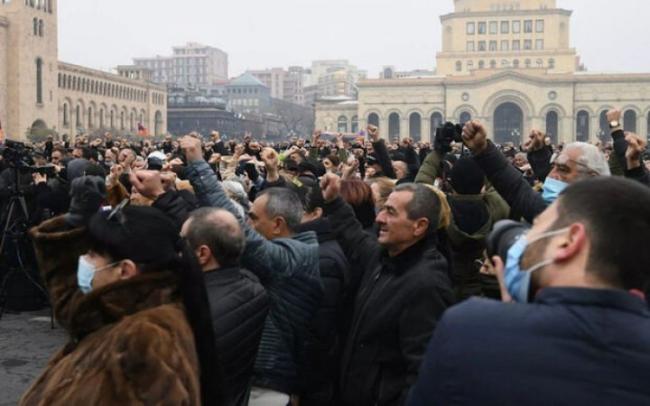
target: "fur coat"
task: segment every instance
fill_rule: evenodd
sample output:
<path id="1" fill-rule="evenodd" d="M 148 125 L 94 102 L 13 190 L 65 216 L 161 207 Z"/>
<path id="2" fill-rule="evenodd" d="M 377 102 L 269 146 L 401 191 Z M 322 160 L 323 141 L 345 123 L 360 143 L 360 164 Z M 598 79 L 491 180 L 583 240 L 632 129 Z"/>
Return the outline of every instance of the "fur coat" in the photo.
<path id="1" fill-rule="evenodd" d="M 70 341 L 64 348 L 54 355 L 41 375 L 22 397 L 20 405 L 197 405 L 201 403 L 200 394 L 199 366 L 192 331 L 187 321 L 178 293 L 175 276 L 170 272 L 144 274 L 99 288 L 86 295 L 82 294 L 77 287 L 76 272 L 78 257 L 87 251 L 84 229 L 66 229 L 62 216 L 42 224 L 31 231 L 43 277 L 49 290 L 57 319 L 69 334 Z"/>

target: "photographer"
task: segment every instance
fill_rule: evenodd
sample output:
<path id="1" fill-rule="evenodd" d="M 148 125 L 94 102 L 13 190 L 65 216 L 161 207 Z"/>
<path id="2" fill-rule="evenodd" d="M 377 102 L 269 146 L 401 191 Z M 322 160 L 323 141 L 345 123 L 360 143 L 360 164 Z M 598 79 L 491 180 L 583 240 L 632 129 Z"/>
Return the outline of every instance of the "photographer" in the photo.
<path id="1" fill-rule="evenodd" d="M 650 372 L 650 316 L 644 294 L 650 283 L 650 251 L 646 248 L 650 237 L 650 189 L 630 180 L 610 177 L 597 177 L 571 184 L 550 207 L 538 217 L 532 229 L 516 242 L 506 227 L 500 227 L 491 238 L 498 254 L 493 259 L 499 274 L 505 273 L 501 288 L 519 303 L 504 303 L 479 299 L 471 299 L 445 313 L 431 341 L 416 384 L 412 389 L 408 405 L 414 406 L 435 404 L 476 405 L 648 405 L 650 393 L 646 378 Z"/>

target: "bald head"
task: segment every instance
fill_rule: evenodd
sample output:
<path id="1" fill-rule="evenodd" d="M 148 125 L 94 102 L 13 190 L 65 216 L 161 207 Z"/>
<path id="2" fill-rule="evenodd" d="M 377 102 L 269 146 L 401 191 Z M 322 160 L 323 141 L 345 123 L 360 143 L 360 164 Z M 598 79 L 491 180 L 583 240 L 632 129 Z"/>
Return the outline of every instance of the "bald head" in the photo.
<path id="1" fill-rule="evenodd" d="M 194 211 L 182 227 L 181 235 L 187 239 L 191 247 L 195 252 L 204 271 L 209 271 L 217 269 L 237 266 L 245 246 L 245 239 L 243 231 L 236 217 L 226 210 L 214 208 L 204 208 Z"/>

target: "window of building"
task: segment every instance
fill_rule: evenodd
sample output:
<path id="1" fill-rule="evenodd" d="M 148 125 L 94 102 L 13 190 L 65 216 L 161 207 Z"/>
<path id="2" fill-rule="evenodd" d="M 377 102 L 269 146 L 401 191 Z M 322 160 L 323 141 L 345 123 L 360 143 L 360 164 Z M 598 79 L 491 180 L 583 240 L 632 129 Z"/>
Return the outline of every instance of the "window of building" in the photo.
<path id="1" fill-rule="evenodd" d="M 521 32 L 521 21 L 513 21 L 512 24 L 512 33 L 517 34 Z"/>
<path id="2" fill-rule="evenodd" d="M 524 50 L 531 50 L 532 48 L 532 40 L 524 40 Z"/>
<path id="3" fill-rule="evenodd" d="M 501 43 L 501 51 L 509 51 L 509 41 L 507 40 L 502 40 Z"/>
<path id="4" fill-rule="evenodd" d="M 524 33 L 532 33 L 533 31 L 533 21 L 531 20 L 525 20 L 524 23 Z"/>
<path id="5" fill-rule="evenodd" d="M 497 63 L 496 60 L 491 60 L 490 63 L 490 68 L 495 69 L 497 67 Z"/>
<path id="6" fill-rule="evenodd" d="M 485 62 L 482 60 L 480 60 L 478 65 L 479 67 L 479 69 L 484 69 L 485 67 Z"/>
<path id="7" fill-rule="evenodd" d="M 478 25 L 478 34 L 482 35 L 485 34 L 486 34 L 487 26 L 486 22 L 479 22 Z"/>
<path id="8" fill-rule="evenodd" d="M 67 104 L 68 103 L 64 103 L 63 108 L 63 125 L 67 127 L 69 124 L 69 108 Z"/>
<path id="9" fill-rule="evenodd" d="M 518 59 L 515 59 L 513 62 L 513 67 L 515 68 L 519 68 L 519 65 L 520 63 Z"/>
<path id="10" fill-rule="evenodd" d="M 486 51 L 486 42 L 484 41 L 479 41 L 478 44 L 478 50 L 479 52 L 483 52 Z"/>
<path id="11" fill-rule="evenodd" d="M 489 50 L 492 51 L 496 51 L 498 50 L 497 45 L 497 41 L 490 41 L 489 44 Z"/>
<path id="12" fill-rule="evenodd" d="M 348 131 L 348 122 L 347 117 L 343 116 L 340 116 L 338 119 L 337 131 L 341 133 L 347 133 Z"/>
<path id="13" fill-rule="evenodd" d="M 541 59 L 537 59 L 536 62 L 537 67 L 539 68 L 543 67 L 543 60 Z"/>
<path id="14" fill-rule="evenodd" d="M 458 72 L 462 71 L 462 63 L 461 61 L 457 61 L 456 64 L 456 71 Z"/>
<path id="15" fill-rule="evenodd" d="M 512 45 L 512 50 L 515 51 L 519 51 L 521 46 L 520 40 L 513 40 Z"/>
<path id="16" fill-rule="evenodd" d="M 498 34 L 498 27 L 499 29 L 498 22 L 496 21 L 491 21 L 489 24 L 489 33 L 493 35 L 496 34 Z"/>
<path id="17" fill-rule="evenodd" d="M 554 69 L 555 67 L 555 59 L 551 58 L 548 61 L 548 65 L 549 69 Z"/>
<path id="18" fill-rule="evenodd" d="M 538 33 L 543 33 L 544 31 L 544 20 L 536 20 L 535 27 L 535 31 Z"/>
<path id="19" fill-rule="evenodd" d="M 474 52 L 475 50 L 475 43 L 472 41 L 468 41 L 467 43 L 466 50 L 469 52 Z"/>
<path id="20" fill-rule="evenodd" d="M 38 35 L 38 20 L 39 19 L 35 18 L 33 20 L 33 35 L 36 36 Z"/>
<path id="21" fill-rule="evenodd" d="M 510 26 L 509 21 L 502 21 L 501 24 L 501 34 L 508 34 L 509 32 Z"/>
<path id="22" fill-rule="evenodd" d="M 475 33 L 475 23 L 473 22 L 468 22 L 466 25 L 466 33 L 469 35 L 474 35 Z"/>
<path id="23" fill-rule="evenodd" d="M 468 70 L 472 70 L 474 68 L 474 64 L 473 61 L 468 61 L 467 64 L 467 68 Z"/>
<path id="24" fill-rule="evenodd" d="M 542 39 L 537 39 L 535 42 L 535 49 L 538 50 L 543 50 L 544 48 L 544 40 Z"/>
<path id="25" fill-rule="evenodd" d="M 39 105 L 43 103 L 43 62 L 41 58 L 36 59 L 36 101 Z"/>
<path id="26" fill-rule="evenodd" d="M 526 68 L 530 68 L 532 63 L 530 59 L 526 59 L 525 62 L 525 66 Z"/>
<path id="27" fill-rule="evenodd" d="M 43 20 L 39 20 L 38 29 L 38 35 L 41 37 L 45 36 L 44 35 L 44 24 Z"/>

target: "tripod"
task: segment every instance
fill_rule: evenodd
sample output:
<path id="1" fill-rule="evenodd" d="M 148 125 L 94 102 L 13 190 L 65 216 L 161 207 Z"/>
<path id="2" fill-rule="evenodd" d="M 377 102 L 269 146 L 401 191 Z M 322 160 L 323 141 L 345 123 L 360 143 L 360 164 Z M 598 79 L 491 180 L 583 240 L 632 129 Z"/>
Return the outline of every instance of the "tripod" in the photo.
<path id="1" fill-rule="evenodd" d="M 21 242 L 23 242 L 28 230 L 29 213 L 24 195 L 20 189 L 19 169 L 14 167 L 14 186 L 11 192 L 11 195 L 0 217 L 2 221 L 2 233 L 0 241 L 0 254 L 7 259 L 11 257 L 16 259 L 16 266 L 10 267 L 0 284 L 0 320 L 6 309 L 7 299 L 11 277 L 22 274 L 43 296 L 46 301 L 49 301 L 49 296 L 44 288 L 35 280 L 26 267 L 21 248 Z M 13 243 L 13 252 L 10 252 L 7 245 L 8 240 Z M 51 310 L 51 325 L 54 329 L 53 314 Z"/>

